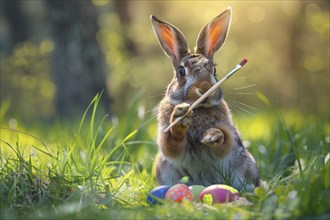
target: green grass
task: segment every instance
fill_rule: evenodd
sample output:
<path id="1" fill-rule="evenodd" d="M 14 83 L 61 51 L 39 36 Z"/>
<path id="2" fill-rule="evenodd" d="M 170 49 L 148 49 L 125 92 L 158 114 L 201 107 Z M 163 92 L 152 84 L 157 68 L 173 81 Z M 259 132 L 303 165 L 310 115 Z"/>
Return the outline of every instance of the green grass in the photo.
<path id="1" fill-rule="evenodd" d="M 189 202 L 150 207 L 145 201 L 146 194 L 157 185 L 152 175 L 152 165 L 156 152 L 155 138 L 156 130 L 155 120 L 151 120 L 152 116 L 138 115 L 139 99 L 133 100 L 125 117 L 117 120 L 99 114 L 97 108 L 100 96 L 96 96 L 86 111 L 79 123 L 58 122 L 51 126 L 37 126 L 28 128 L 20 125 L 14 129 L 9 129 L 2 123 L 0 143 L 0 175 L 1 219 L 18 218 L 30 218 L 111 219 L 121 218 L 130 219 L 160 218 L 181 219 L 226 219 L 230 218 L 241 219 L 280 219 L 305 218 L 330 219 L 330 163 L 329 145 L 330 141 L 329 122 L 315 117 L 305 117 L 296 112 L 277 113 L 280 111 L 271 111 L 248 117 L 244 116 L 234 117 L 251 152 L 255 157 L 260 168 L 263 179 L 269 183 L 269 189 L 257 188 L 253 194 L 241 195 L 250 201 L 250 205 L 216 205 L 212 206 Z M 1 122 L 5 121 L 5 116 L 1 114 Z"/>

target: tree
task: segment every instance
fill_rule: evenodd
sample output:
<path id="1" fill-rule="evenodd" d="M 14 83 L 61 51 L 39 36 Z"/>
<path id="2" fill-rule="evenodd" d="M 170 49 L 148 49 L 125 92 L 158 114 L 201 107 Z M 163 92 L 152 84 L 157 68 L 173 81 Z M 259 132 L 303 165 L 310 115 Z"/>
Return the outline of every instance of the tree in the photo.
<path id="1" fill-rule="evenodd" d="M 24 14 L 22 4 L 22 0 L 11 1 L 7 0 L 5 1 L 1 1 L 1 13 L 8 24 L 9 30 L 8 36 L 3 39 L 1 39 L 1 53 L 8 54 L 10 54 L 13 48 L 17 43 L 22 42 L 28 40 L 30 36 L 30 32 L 28 20 Z"/>
<path id="2" fill-rule="evenodd" d="M 118 16 L 122 26 L 123 31 L 122 36 L 124 43 L 126 51 L 128 52 L 130 56 L 132 56 L 136 55 L 137 51 L 137 47 L 134 42 L 129 36 L 127 33 L 129 28 L 131 28 L 132 19 L 128 9 L 128 7 L 130 3 L 129 1 L 115 0 L 114 3 Z"/>
<path id="3" fill-rule="evenodd" d="M 52 66 L 53 78 L 57 88 L 56 106 L 57 112 L 60 116 L 68 118 L 80 113 L 84 111 L 94 96 L 106 88 L 105 80 L 107 71 L 105 61 L 102 52 L 96 39 L 96 35 L 98 30 L 98 23 L 97 25 L 98 13 L 97 8 L 89 1 L 54 1 L 50 0 L 46 2 L 51 33 L 55 47 L 52 57 Z M 110 103 L 110 99 L 106 89 L 102 96 L 101 102 L 106 111 L 109 112 Z"/>

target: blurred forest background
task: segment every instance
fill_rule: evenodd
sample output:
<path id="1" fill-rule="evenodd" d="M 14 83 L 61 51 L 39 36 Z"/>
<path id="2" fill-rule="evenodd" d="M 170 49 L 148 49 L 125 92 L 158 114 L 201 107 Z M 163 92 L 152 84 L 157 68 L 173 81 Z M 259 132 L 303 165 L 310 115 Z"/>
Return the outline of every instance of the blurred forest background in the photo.
<path id="1" fill-rule="evenodd" d="M 307 115 L 311 114 L 329 118 L 329 1 L 121 1 L 99 0 L 74 1 L 28 0 L 1 0 L 0 44 L 1 68 L 1 114 L 6 113 L 6 117 L 13 124 L 18 120 L 28 124 L 35 121 L 50 122 L 58 118 L 80 118 L 82 113 L 96 94 L 104 90 L 102 102 L 105 112 L 120 116 L 125 113 L 129 102 L 141 94 L 141 105 L 145 106 L 145 111 L 152 110 L 160 100 L 172 76 L 171 61 L 162 52 L 152 30 L 149 17 L 152 14 L 177 26 L 185 35 L 192 51 L 199 31 L 206 23 L 231 5 L 233 12 L 232 24 L 227 41 L 220 52 L 215 55 L 218 78 L 222 77 L 242 59 L 246 57 L 250 62 L 223 86 L 226 99 L 232 100 L 232 108 L 242 113 L 260 111 L 268 108 L 267 103 L 270 102 L 284 110 L 295 110 Z"/>

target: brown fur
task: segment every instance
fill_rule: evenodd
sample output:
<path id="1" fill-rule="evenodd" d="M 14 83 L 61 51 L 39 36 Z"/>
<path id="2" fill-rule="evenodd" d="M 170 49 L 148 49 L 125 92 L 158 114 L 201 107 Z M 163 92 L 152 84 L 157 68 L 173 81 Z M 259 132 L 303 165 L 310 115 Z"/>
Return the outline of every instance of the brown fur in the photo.
<path id="1" fill-rule="evenodd" d="M 166 54 L 172 58 L 172 62 L 175 69 L 175 75 L 168 87 L 165 96 L 158 107 L 158 134 L 157 143 L 159 147 L 159 153 L 155 165 L 155 175 L 160 184 L 173 184 L 177 182 L 184 176 L 190 176 L 190 184 L 200 184 L 209 185 L 213 183 L 222 183 L 227 181 L 224 176 L 230 177 L 230 184 L 239 189 L 246 186 L 246 190 L 252 191 L 254 186 L 259 185 L 259 172 L 253 158 L 243 145 L 238 131 L 232 122 L 230 110 L 222 97 L 222 93 L 220 89 L 210 96 L 182 120 L 167 132 L 162 131 L 177 118 L 186 114 L 190 105 L 193 103 L 215 83 L 213 53 L 221 47 L 227 35 L 230 22 L 231 10 L 227 9 L 203 28 L 199 36 L 195 55 L 190 53 L 183 35 L 177 28 L 152 16 L 153 27 L 161 46 Z M 177 73 L 184 67 L 184 75 Z M 169 33 L 161 32 L 165 28 Z"/>

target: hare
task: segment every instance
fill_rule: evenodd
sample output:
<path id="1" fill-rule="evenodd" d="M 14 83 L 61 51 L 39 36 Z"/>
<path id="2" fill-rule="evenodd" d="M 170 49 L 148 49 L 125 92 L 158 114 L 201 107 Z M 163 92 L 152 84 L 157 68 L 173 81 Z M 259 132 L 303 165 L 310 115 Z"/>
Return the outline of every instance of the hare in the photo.
<path id="1" fill-rule="evenodd" d="M 163 50 L 172 60 L 174 71 L 174 77 L 167 89 L 166 94 L 158 106 L 158 132 L 157 143 L 159 150 L 154 169 L 156 178 L 160 184 L 166 184 L 170 185 L 179 182 L 182 177 L 189 176 L 188 184 L 193 185 L 197 184 L 207 186 L 214 184 L 228 184 L 239 190 L 253 191 L 254 187 L 260 185 L 259 172 L 254 159 L 243 145 L 239 133 L 232 120 L 230 110 L 223 98 L 221 89 L 212 94 L 181 121 L 167 132 L 162 131 L 167 127 L 177 118 L 186 114 L 190 105 L 217 82 L 215 64 L 213 60 L 213 54 L 221 48 L 227 36 L 231 20 L 231 7 L 209 22 L 199 33 L 194 54 L 190 52 L 184 36 L 176 27 L 153 16 L 151 18 L 153 29 Z"/>

